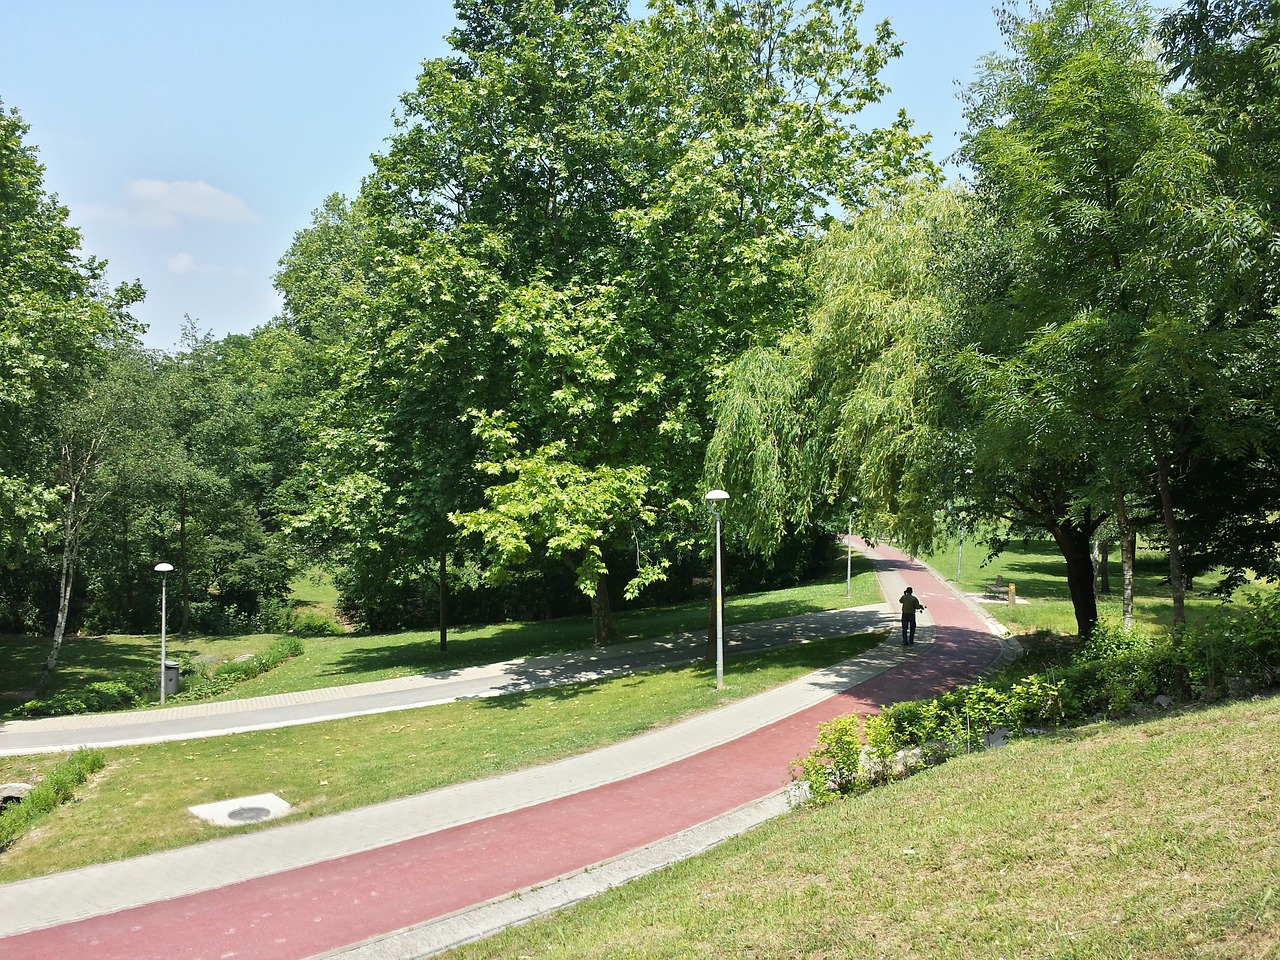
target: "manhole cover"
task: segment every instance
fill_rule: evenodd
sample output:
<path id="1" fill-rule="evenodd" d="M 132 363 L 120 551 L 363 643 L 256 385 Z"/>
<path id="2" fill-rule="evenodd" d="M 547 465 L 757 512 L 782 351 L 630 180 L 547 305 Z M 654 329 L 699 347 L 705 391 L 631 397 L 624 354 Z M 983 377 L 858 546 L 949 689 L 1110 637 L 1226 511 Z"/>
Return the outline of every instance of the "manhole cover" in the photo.
<path id="1" fill-rule="evenodd" d="M 225 800 L 189 807 L 189 812 L 213 825 L 221 827 L 233 827 L 285 816 L 291 811 L 290 805 L 275 794 L 268 793 Z"/>
<path id="2" fill-rule="evenodd" d="M 238 823 L 248 823 L 257 822 L 269 818 L 272 814 L 268 808 L 259 806 L 244 806 L 229 811 L 226 815 L 228 819 Z"/>

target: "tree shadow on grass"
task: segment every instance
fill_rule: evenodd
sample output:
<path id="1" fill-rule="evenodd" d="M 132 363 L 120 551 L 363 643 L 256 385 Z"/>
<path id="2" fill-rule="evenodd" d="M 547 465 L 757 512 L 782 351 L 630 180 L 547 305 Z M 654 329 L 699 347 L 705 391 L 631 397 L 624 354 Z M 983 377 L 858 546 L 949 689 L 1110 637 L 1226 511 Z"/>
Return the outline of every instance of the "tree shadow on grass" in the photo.
<path id="1" fill-rule="evenodd" d="M 464 655 L 453 656 L 451 651 L 440 651 L 436 640 L 425 639 L 420 643 L 399 643 L 383 645 L 372 644 L 347 650 L 326 669 L 317 671 L 317 676 L 340 676 L 350 674 L 372 674 L 380 672 L 394 672 L 418 674 L 436 674 L 453 672 L 467 666 L 473 666 L 472 657 Z"/>
<path id="2" fill-rule="evenodd" d="M 1015 584 L 1017 596 L 1029 599 L 1069 599 L 1070 595 L 1067 584 L 1065 562 L 1060 559 L 1056 561 L 1028 558 L 1005 563 L 1005 571 L 1002 575 L 1006 584 Z"/>
<path id="3" fill-rule="evenodd" d="M 586 698 L 602 691 L 602 680 L 586 680 L 576 683 L 538 686 L 532 689 L 523 689 L 495 696 L 476 698 L 468 701 L 484 708 L 512 712 L 533 705 L 543 705 L 549 701 L 557 703 L 572 701 L 580 703 Z M 639 677 L 629 675 L 623 682 L 630 685 L 638 685 L 641 681 Z"/>
<path id="4" fill-rule="evenodd" d="M 65 638 L 60 651 L 58 663 L 52 677 L 49 693 L 73 691 L 90 683 L 118 679 L 120 675 L 159 669 L 160 645 L 158 637 L 128 636 L 77 635 Z M 187 643 L 175 637 L 167 640 L 166 657 L 171 659 L 187 649 Z M 52 643 L 44 638 L 34 638 L 41 655 L 37 665 L 36 680 Z"/>
<path id="5" fill-rule="evenodd" d="M 605 681 L 631 688 L 642 684 L 646 674 L 684 670 L 692 672 L 696 682 L 711 686 L 715 678 L 715 665 L 704 657 L 704 644 L 696 636 L 668 651 L 656 651 L 619 657 L 603 657 L 594 665 L 602 674 L 595 678 L 566 682 L 564 668 L 553 663 L 536 660 L 515 669 L 508 691 L 496 697 L 481 698 L 478 703 L 491 709 L 514 710 L 526 705 L 531 698 L 552 696 L 558 699 L 573 699 L 599 691 Z M 730 645 L 725 654 L 726 670 L 744 675 L 764 668 L 817 670 L 861 654 L 879 645 L 885 635 L 882 631 L 815 638 L 790 634 L 778 638 L 757 637 L 753 646 Z"/>

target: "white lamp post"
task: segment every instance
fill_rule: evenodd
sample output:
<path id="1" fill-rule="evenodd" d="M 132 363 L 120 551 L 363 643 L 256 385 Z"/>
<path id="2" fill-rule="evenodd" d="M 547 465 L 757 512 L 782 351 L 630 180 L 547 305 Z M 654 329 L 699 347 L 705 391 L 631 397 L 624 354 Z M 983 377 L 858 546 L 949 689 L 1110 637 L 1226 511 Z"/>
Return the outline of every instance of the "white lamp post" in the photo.
<path id="1" fill-rule="evenodd" d="M 959 538 L 957 562 L 957 568 L 955 582 L 958 586 L 960 584 L 964 537 L 962 528 Z M 964 472 L 966 476 L 970 476 L 974 473 L 972 469 L 966 468 Z"/>
<path id="2" fill-rule="evenodd" d="M 162 706 L 165 702 L 165 688 L 166 684 L 165 669 L 167 660 L 166 655 L 167 598 L 167 574 L 173 571 L 174 567 L 165 561 L 154 566 L 154 571 L 162 574 L 162 596 L 160 646 L 160 702 Z"/>
<path id="3" fill-rule="evenodd" d="M 723 689 L 723 666 L 724 644 L 723 609 L 723 580 L 721 540 L 722 532 L 722 518 L 717 506 L 730 498 L 725 490 L 715 489 L 706 494 L 705 499 L 716 520 L 714 545 L 715 555 L 715 620 L 716 642 L 716 689 Z"/>
<path id="4" fill-rule="evenodd" d="M 856 497 L 850 497 L 850 509 L 848 521 L 848 530 L 846 542 L 846 559 L 847 563 L 846 578 L 846 598 L 851 598 L 851 564 L 852 542 L 852 514 L 858 501 Z"/>

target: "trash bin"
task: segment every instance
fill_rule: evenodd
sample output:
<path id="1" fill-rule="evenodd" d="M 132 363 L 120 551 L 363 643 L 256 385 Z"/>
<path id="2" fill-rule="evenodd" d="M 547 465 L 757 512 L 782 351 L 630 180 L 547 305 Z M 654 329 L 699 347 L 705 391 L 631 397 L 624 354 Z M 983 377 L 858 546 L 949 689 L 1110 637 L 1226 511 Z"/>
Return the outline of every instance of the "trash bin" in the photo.
<path id="1" fill-rule="evenodd" d="M 179 693 L 179 664 L 175 661 L 167 660 L 164 662 L 163 683 L 163 690 L 166 695 Z"/>

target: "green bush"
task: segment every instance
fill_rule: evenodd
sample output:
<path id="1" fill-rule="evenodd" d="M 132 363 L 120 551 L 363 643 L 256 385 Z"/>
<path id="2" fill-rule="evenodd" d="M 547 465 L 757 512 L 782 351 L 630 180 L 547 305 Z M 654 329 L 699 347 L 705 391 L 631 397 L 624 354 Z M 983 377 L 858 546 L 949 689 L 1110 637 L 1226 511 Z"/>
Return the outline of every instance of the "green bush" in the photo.
<path id="1" fill-rule="evenodd" d="M 1246 610 L 1224 610 L 1197 629 L 1189 629 L 1177 647 L 1169 637 L 1124 630 L 1113 624 L 1101 624 L 1065 670 L 1052 677 L 1036 674 L 1002 685 L 979 683 L 924 700 L 896 703 L 862 720 L 855 716 L 841 717 L 820 726 L 817 747 L 793 765 L 793 778 L 807 784 L 812 802 L 823 803 L 844 794 L 857 793 L 961 753 L 985 748 L 987 736 L 999 728 L 1014 738 L 1029 730 L 1122 715 L 1162 694 L 1176 694 L 1183 678 L 1189 678 L 1194 693 L 1200 697 L 1251 692 L 1280 683 L 1280 592 L 1248 598 Z"/>
<path id="2" fill-rule="evenodd" d="M 259 676 L 291 658 L 303 654 L 303 645 L 297 637 L 281 637 L 261 653 L 245 659 L 224 664 L 214 671 L 211 676 L 194 679 L 185 690 L 169 698 L 169 702 L 194 702 L 220 695 L 246 680 Z"/>
<path id="3" fill-rule="evenodd" d="M 1011 736 L 1022 735 L 1030 724 L 1056 723 L 1061 716 L 1063 682 L 1034 677 L 1001 687 L 981 683 L 954 690 L 930 699 L 896 703 L 864 719 L 853 716 L 841 717 L 819 726 L 817 747 L 793 766 L 793 777 L 807 784 L 811 800 L 821 804 L 843 794 L 858 793 L 959 754 L 984 749 L 987 736 L 999 728 Z"/>
<path id="4" fill-rule="evenodd" d="M 99 750 L 80 749 L 56 766 L 21 801 L 6 808 L 0 815 L 0 851 L 6 848 L 59 805 L 71 799 L 75 789 L 90 776 L 103 768 L 106 760 Z"/>
<path id="5" fill-rule="evenodd" d="M 289 631 L 297 635 L 315 637 L 330 636 L 339 636 L 346 632 L 342 626 L 314 610 L 305 610 L 291 614 L 289 621 Z"/>
<path id="6" fill-rule="evenodd" d="M 49 698 L 29 701 L 16 708 L 13 712 L 14 716 L 30 718 L 104 712 L 129 709 L 136 706 L 142 701 L 146 691 L 158 686 L 158 677 L 149 674 L 144 678 L 134 675 L 118 680 L 92 682 L 78 691 L 57 694 Z"/>
<path id="7" fill-rule="evenodd" d="M 1192 689 L 1198 696 L 1211 700 L 1230 695 L 1234 696 L 1273 686 L 1280 681 L 1280 590 L 1265 595 L 1253 594 L 1246 596 L 1246 610 L 1225 609 L 1212 616 L 1202 625 L 1188 629 L 1183 644 L 1183 664 Z"/>

